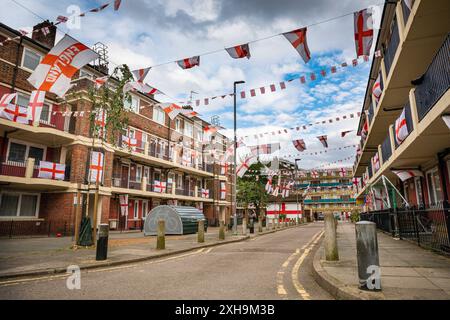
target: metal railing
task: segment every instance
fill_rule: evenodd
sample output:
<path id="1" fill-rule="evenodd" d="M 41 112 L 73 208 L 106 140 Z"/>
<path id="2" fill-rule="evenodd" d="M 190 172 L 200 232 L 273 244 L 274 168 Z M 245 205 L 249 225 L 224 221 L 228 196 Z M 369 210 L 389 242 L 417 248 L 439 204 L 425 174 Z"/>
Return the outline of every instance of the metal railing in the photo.
<path id="1" fill-rule="evenodd" d="M 387 162 L 390 158 L 392 154 L 392 148 L 390 138 L 390 136 L 389 133 L 381 145 L 381 147 L 383 163 Z"/>
<path id="2" fill-rule="evenodd" d="M 42 237 L 63 236 L 61 237 L 69 236 L 73 236 L 74 232 L 73 223 L 69 221 L 65 220 L 34 221 L 28 221 L 16 220 L 12 219 L 10 220 L 6 220 L 0 221 L 0 237 L 5 237 L 10 238 L 27 236 L 28 237 Z"/>
<path id="3" fill-rule="evenodd" d="M 450 254 L 450 237 L 449 233 L 450 215 L 450 209 L 448 203 L 444 202 L 432 207 L 410 208 L 404 208 L 396 210 L 392 209 L 361 214 L 361 220 L 375 222 L 380 230 L 390 233 L 394 236 L 415 242 L 419 246 L 437 251 L 446 254 Z"/>
<path id="4" fill-rule="evenodd" d="M 419 117 L 419 121 L 421 121 L 450 87 L 450 32 L 444 42 L 426 71 L 421 80 L 421 83 L 416 87 L 415 94 L 418 115 Z"/>
<path id="5" fill-rule="evenodd" d="M 391 33 L 389 41 L 385 49 L 384 55 L 384 59 L 386 70 L 386 79 L 388 75 L 389 75 L 395 55 L 399 46 L 400 40 L 399 36 L 398 21 L 396 15 L 393 20 L 392 33 Z"/>

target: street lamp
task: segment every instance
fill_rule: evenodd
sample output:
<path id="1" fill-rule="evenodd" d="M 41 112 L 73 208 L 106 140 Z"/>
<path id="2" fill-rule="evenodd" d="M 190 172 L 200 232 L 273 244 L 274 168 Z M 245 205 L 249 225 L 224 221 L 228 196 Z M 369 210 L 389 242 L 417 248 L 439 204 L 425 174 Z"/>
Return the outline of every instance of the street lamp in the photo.
<path id="1" fill-rule="evenodd" d="M 234 214 L 233 221 L 233 232 L 236 236 L 237 232 L 237 198 L 236 194 L 237 184 L 237 132 L 236 134 L 237 128 L 237 113 L 236 111 L 237 107 L 237 103 L 236 86 L 239 84 L 243 84 L 246 82 L 244 81 L 235 81 L 234 84 L 234 96 L 233 94 L 234 100 L 234 143 L 234 166 L 233 177 L 234 181 L 233 186 L 233 216 Z"/>
<path id="2" fill-rule="evenodd" d="M 296 195 L 297 213 L 297 224 L 299 221 L 299 199 L 297 183 L 298 171 L 298 167 L 297 162 L 301 160 L 302 159 L 295 159 L 295 178 L 294 180 L 296 188 Z"/>

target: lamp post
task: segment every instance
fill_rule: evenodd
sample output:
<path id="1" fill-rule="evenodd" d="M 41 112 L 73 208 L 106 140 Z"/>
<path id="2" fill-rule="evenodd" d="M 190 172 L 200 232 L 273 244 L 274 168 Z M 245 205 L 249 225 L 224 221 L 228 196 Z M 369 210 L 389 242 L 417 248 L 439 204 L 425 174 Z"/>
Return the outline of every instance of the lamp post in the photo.
<path id="1" fill-rule="evenodd" d="M 237 113 L 236 111 L 237 107 L 237 103 L 236 86 L 239 84 L 243 84 L 246 82 L 244 81 L 235 81 L 234 84 L 234 96 L 233 94 L 234 100 L 234 155 L 234 162 L 233 181 L 234 179 L 233 188 L 233 234 L 237 235 L 237 198 L 236 194 L 237 184 L 237 135 L 236 130 L 237 132 Z"/>
<path id="2" fill-rule="evenodd" d="M 296 192 L 296 196 L 297 212 L 297 224 L 299 221 L 299 199 L 297 183 L 298 171 L 298 167 L 297 162 L 301 160 L 302 159 L 295 159 L 295 175 L 294 184 Z"/>

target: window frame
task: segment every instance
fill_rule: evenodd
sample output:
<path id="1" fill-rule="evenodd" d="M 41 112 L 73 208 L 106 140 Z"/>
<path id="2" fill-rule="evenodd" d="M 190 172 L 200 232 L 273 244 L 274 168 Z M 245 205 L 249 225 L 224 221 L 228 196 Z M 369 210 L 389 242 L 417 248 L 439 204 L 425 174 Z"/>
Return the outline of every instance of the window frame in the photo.
<path id="1" fill-rule="evenodd" d="M 134 220 L 138 220 L 139 218 L 139 200 L 136 200 L 135 198 L 134 203 L 133 218 Z"/>
<path id="2" fill-rule="evenodd" d="M 157 106 L 153 106 L 152 119 L 155 122 L 162 125 L 165 125 L 166 121 L 165 113 L 163 109 Z M 156 117 L 157 114 L 162 115 L 162 119 L 160 119 Z M 161 120 L 163 121 L 158 121 Z"/>
<path id="3" fill-rule="evenodd" d="M 128 102 L 128 101 L 125 97 L 124 100 L 124 107 L 129 111 L 137 114 L 141 114 L 139 113 L 140 109 L 140 99 L 138 96 L 131 94 L 130 93 L 131 99 L 130 106 L 126 105 Z M 137 101 L 137 103 L 136 107 L 133 106 L 133 101 Z"/>
<path id="4" fill-rule="evenodd" d="M 434 177 L 434 173 L 438 175 L 440 180 L 440 183 L 442 183 L 442 179 L 439 175 L 439 171 L 437 167 L 434 167 L 426 172 L 426 180 L 428 195 L 429 205 L 431 206 L 435 206 L 439 204 L 440 203 L 438 202 L 443 200 L 438 200 L 438 195 L 436 191 L 435 181 Z M 433 202 L 431 198 L 431 192 L 433 192 L 433 196 L 435 201 Z M 432 186 L 430 186 L 430 181 L 429 183 L 428 177 L 430 177 Z M 443 198 L 443 196 L 442 191 L 441 189 L 441 194 Z M 438 186 L 441 188 L 442 190 L 442 186 Z"/>
<path id="5" fill-rule="evenodd" d="M 4 190 L 0 192 L 0 208 L 3 199 L 3 195 L 5 194 L 14 195 L 18 195 L 19 197 L 15 216 L 0 216 L 0 219 L 10 218 L 31 219 L 35 219 L 39 218 L 39 214 L 40 204 L 41 194 L 39 193 L 24 192 L 12 191 Z M 35 214 L 34 216 L 22 216 L 21 217 L 20 212 L 22 201 L 22 195 L 37 196 L 37 200 Z"/>
<path id="6" fill-rule="evenodd" d="M 193 139 L 194 137 L 194 124 L 189 122 L 185 121 L 184 125 L 183 134 L 188 137 Z M 189 134 L 188 135 L 187 128 L 191 128 L 190 135 Z"/>
<path id="7" fill-rule="evenodd" d="M 48 124 L 49 124 L 51 120 L 51 116 L 53 109 L 53 105 L 48 103 L 45 103 L 45 99 L 44 102 L 44 106 L 47 106 L 48 108 L 48 114 L 47 119 L 42 119 L 42 113 L 41 115 L 41 119 L 40 117 L 39 122 L 43 121 L 44 122 Z M 32 96 L 24 93 L 18 93 L 18 98 L 20 97 L 24 98 L 29 101 L 31 97 Z M 28 107 L 28 104 L 25 106 L 23 107 Z"/>
<path id="8" fill-rule="evenodd" d="M 39 61 L 38 65 L 40 64 L 44 56 L 44 55 L 35 50 L 29 48 L 24 46 L 23 49 L 21 62 L 20 66 L 27 71 L 31 73 L 33 73 L 35 69 L 34 70 L 27 67 L 24 64 L 26 53 L 26 52 L 30 52 L 35 54 L 39 56 Z"/>
<path id="9" fill-rule="evenodd" d="M 25 164 L 28 158 L 29 158 L 29 154 L 30 148 L 31 147 L 39 148 L 44 150 L 43 155 L 43 159 L 41 160 L 45 161 L 47 157 L 47 146 L 43 145 L 36 144 L 22 141 L 23 140 L 14 139 L 10 138 L 9 140 L 8 138 L 8 143 L 6 155 L 5 160 L 6 158 L 6 162 L 9 161 L 10 149 L 11 143 L 21 144 L 26 146 L 26 149 L 24 162 Z M 35 165 L 39 165 L 39 163 L 35 163 Z"/>

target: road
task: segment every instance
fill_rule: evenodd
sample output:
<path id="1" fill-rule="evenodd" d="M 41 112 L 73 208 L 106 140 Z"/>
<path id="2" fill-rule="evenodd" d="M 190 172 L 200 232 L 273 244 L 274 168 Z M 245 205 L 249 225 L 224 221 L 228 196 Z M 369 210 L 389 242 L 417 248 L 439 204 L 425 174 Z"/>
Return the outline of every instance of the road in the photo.
<path id="1" fill-rule="evenodd" d="M 327 300 L 333 298 L 317 285 L 311 275 L 312 258 L 322 239 L 323 224 L 319 222 L 285 230 L 263 236 L 253 238 L 247 241 L 210 248 L 170 257 L 122 266 L 81 271 L 81 288 L 77 290 L 69 290 L 66 284 L 68 275 L 56 275 L 0 282 L 0 299 L 149 299 L 153 300 L 164 299 L 219 299 L 241 299 L 262 300 L 277 299 L 300 300 Z"/>

